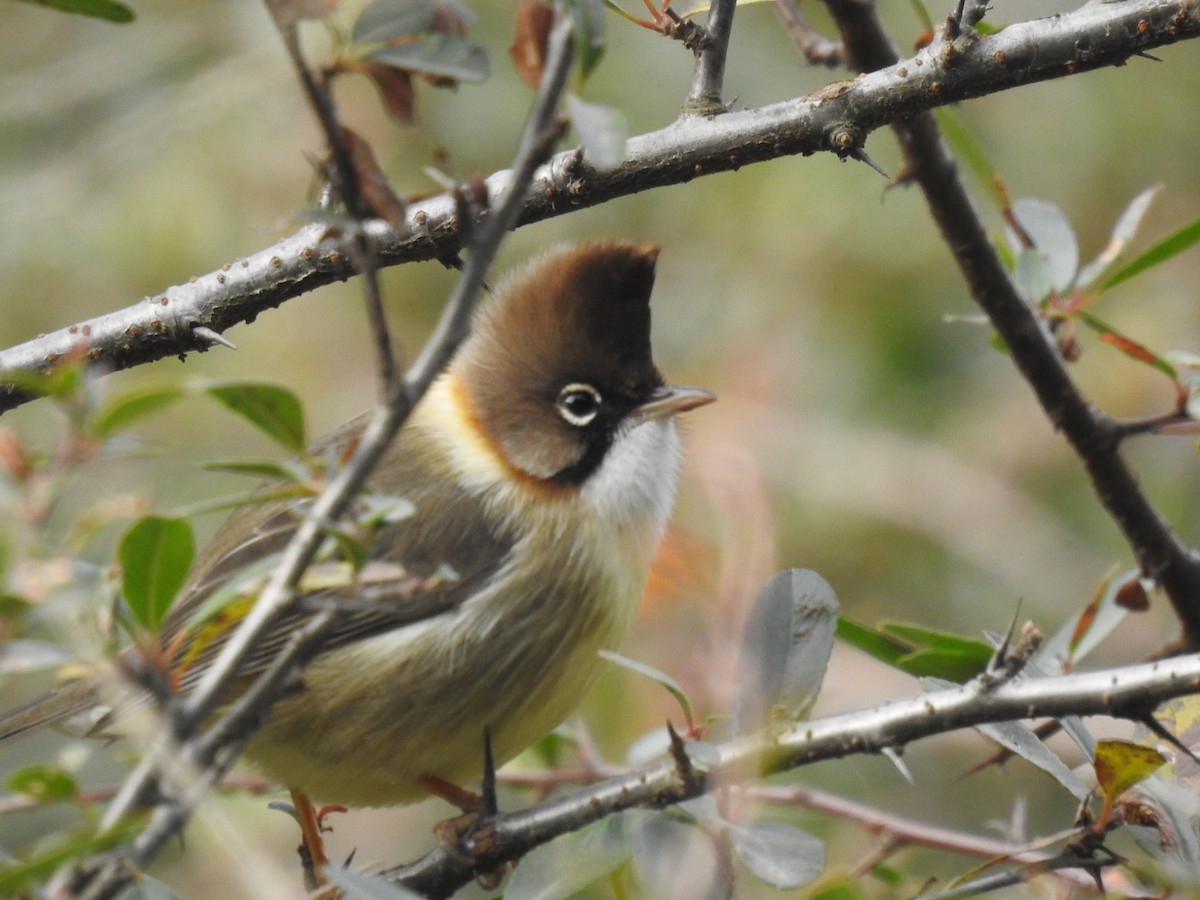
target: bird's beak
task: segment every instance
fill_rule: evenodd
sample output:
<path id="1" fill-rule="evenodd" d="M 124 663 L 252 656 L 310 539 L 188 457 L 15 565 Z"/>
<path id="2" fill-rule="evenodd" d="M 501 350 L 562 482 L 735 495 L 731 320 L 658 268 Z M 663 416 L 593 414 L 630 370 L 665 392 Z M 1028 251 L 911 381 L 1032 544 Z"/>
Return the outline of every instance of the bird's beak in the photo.
<path id="1" fill-rule="evenodd" d="M 717 399 L 712 392 L 696 387 L 673 387 L 665 386 L 655 391 L 648 400 L 630 413 L 630 418 L 635 424 L 665 418 L 703 406 L 713 402 Z"/>

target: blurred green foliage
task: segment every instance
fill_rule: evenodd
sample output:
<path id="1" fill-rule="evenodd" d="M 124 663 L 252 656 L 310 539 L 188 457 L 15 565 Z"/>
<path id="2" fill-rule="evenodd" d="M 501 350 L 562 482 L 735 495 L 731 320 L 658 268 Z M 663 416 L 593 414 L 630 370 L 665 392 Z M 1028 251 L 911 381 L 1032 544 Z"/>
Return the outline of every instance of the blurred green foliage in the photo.
<path id="1" fill-rule="evenodd" d="M 615 236 L 663 243 L 655 302 L 655 352 L 669 379 L 711 387 L 722 401 L 687 424 L 687 478 L 679 510 L 683 560 L 652 593 L 628 651 L 681 683 L 700 717 L 728 713 L 737 630 L 747 604 L 775 568 L 804 565 L 824 575 L 856 621 L 907 620 L 967 635 L 1005 628 L 1017 601 L 1049 634 L 1078 613 L 1113 563 L 1129 564 L 1129 553 L 1063 443 L 984 328 L 946 319 L 976 312 L 915 190 L 892 188 L 865 166 L 819 157 L 786 159 L 639 195 L 519 230 L 503 249 L 502 269 L 549 243 L 586 236 Z M 296 228 L 311 191 L 318 137 L 265 12 L 256 3 L 139 0 L 136 23 L 120 28 L 23 4 L 0 4 L 0 272 L 0 347 L 117 308 L 254 251 Z M 1195 164 L 1200 62 L 1191 44 L 1157 50 L 1161 58 L 974 100 L 955 111 L 1014 196 L 1046 199 L 1065 211 L 1087 260 L 1099 253 L 1127 200 L 1151 184 L 1165 184 L 1130 250 L 1139 251 L 1200 215 L 1200 169 Z M 294 301 L 229 335 L 238 345 L 111 376 L 94 387 L 101 395 L 155 386 L 170 394 L 182 376 L 281 382 L 303 397 L 310 432 L 319 435 L 372 403 L 373 381 L 358 288 L 351 281 Z M 507 166 L 530 94 L 507 61 L 512 4 L 481 0 L 470 36 L 491 51 L 491 79 L 450 92 L 419 88 L 419 126 L 402 131 L 384 116 L 370 84 L 344 79 L 336 91 L 347 121 L 369 139 L 399 193 L 437 191 L 427 166 L 461 177 Z M 65 526 L 103 496 L 131 496 L 162 513 L 242 487 L 233 474 L 199 471 L 205 459 L 277 454 L 272 442 L 193 396 L 138 419 L 136 455 L 101 459 L 66 485 L 46 527 Z M 1014 795 L 1026 798 L 1032 828 L 1063 826 L 1068 803 L 1018 764 L 953 785 L 944 777 L 989 751 L 977 737 L 913 747 L 906 758 L 919 787 L 908 786 L 885 761 L 864 758 L 802 771 L 803 779 L 948 826 L 974 829 L 1009 817 Z M 636 134 L 671 122 L 691 81 L 691 53 L 610 15 L 607 52 L 588 82 L 585 98 L 618 108 Z M 1106 293 L 1091 311 L 1155 352 L 1200 352 L 1200 254 L 1193 250 Z M 740 107 L 801 95 L 841 75 L 804 67 L 766 3 L 739 10 L 725 84 Z M 264 855 L 290 877 L 293 834 L 255 798 L 235 798 L 189 832 L 188 850 L 164 861 L 173 884 L 245 894 L 245 873 L 214 870 L 213 855 L 243 849 L 225 830 L 233 822 L 263 834 Z M 1085 334 L 1074 373 L 1095 403 L 1118 416 L 1164 412 L 1174 399 L 1163 377 Z M 1199 463 L 1189 438 L 1150 438 L 1129 447 L 1148 494 L 1188 541 L 1200 541 Z M 679 714 L 672 700 L 634 674 L 614 669 L 587 704 L 586 714 L 603 752 L 619 761 L 634 738 Z M 425 828 L 444 808 L 359 813 L 338 824 L 337 845 L 363 859 L 401 860 L 431 845 Z M 435 262 L 385 272 L 387 307 L 409 355 L 428 332 L 454 277 Z M 815 714 L 862 707 L 917 690 L 916 684 L 840 645 Z M 802 813 L 795 820 L 829 840 L 827 896 L 864 896 L 838 880 L 840 869 L 870 851 L 871 838 L 848 826 Z M 1139 659 L 1175 632 L 1161 603 L 1123 626 L 1119 650 L 1097 651 L 1098 660 Z M 33 403 L 0 421 L 48 454 L 63 440 L 63 420 L 49 403 Z M 0 842 L 9 848 L 64 825 L 60 810 L 0 825 Z M 906 5 L 880 8 L 899 46 L 909 47 L 922 28 Z M 54 756 L 56 742 L 42 738 L 0 756 L 2 769 Z M 110 561 L 120 527 L 98 530 L 82 552 L 100 565 Z M 919 853 L 904 858 L 908 871 L 955 873 L 962 861 Z M 891 173 L 900 161 L 887 130 L 871 135 L 866 149 Z M 1071 7 L 1017 0 L 992 13 L 1017 20 Z M 68 767 L 73 776 L 112 782 L 113 764 L 91 756 Z M 997 235 L 1004 226 L 977 182 L 976 195 Z M 37 689 L 4 681 L 0 706 Z M 314 59 L 327 50 L 326 34 L 304 32 Z M 825 33 L 832 33 L 817 6 L 805 10 Z"/>

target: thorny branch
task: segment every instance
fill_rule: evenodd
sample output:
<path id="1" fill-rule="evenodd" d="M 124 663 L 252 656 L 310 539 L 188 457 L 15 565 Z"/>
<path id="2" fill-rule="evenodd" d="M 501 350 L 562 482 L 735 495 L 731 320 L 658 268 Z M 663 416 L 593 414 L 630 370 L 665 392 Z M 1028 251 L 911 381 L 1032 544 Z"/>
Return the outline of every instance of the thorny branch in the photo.
<path id="1" fill-rule="evenodd" d="M 686 800 L 726 783 L 735 783 L 749 771 L 772 773 L 830 759 L 903 747 L 918 739 L 986 723 L 1068 715 L 1144 716 L 1145 709 L 1168 699 L 1200 691 L 1200 655 L 1194 654 L 1152 663 L 1088 673 L 1007 682 L 988 692 L 973 684 L 916 696 L 877 707 L 798 724 L 779 734 L 753 736 L 713 747 L 713 762 L 692 760 L 694 779 L 679 780 L 677 761 L 670 758 L 524 810 L 488 818 L 456 845 L 439 847 L 417 862 L 382 873 L 385 878 L 430 898 L 446 897 L 471 880 L 475 871 L 490 871 L 529 852 L 533 847 L 622 810 L 642 807 L 661 808 Z"/>
<path id="2" fill-rule="evenodd" d="M 932 108 L 1036 82 L 1123 63 L 1141 51 L 1200 36 L 1200 7 L 1191 0 L 1128 0 L 1122 3 L 1090 4 L 1069 14 L 1010 25 L 998 34 L 980 37 L 971 32 L 952 44 L 937 44 L 902 62 L 849 81 L 836 82 L 808 96 L 713 117 L 693 116 L 628 141 L 625 162 L 609 171 L 596 170 L 578 150 L 558 154 L 538 169 L 524 195 L 518 224 L 528 224 L 600 204 L 622 196 L 789 155 L 830 151 L 848 154 L 875 129 Z M 0 411 L 28 401 L 29 395 L 1 382 L 17 374 L 45 371 L 67 360 L 81 357 L 102 373 L 209 348 L 228 329 L 315 288 L 354 276 L 353 256 L 343 237 L 329 236 L 323 224 L 312 224 L 272 246 L 117 311 L 75 324 L 0 352 Z M 459 222 L 454 195 L 446 193 L 409 206 L 401 237 L 382 221 L 366 222 L 365 231 L 377 241 L 379 266 L 451 257 L 460 249 L 468 223 Z M 513 181 L 512 171 L 499 171 L 486 180 L 491 196 L 505 195 Z"/>
<path id="3" fill-rule="evenodd" d="M 1010 351 L 1015 364 L 1031 386 L 1051 423 L 1063 433 L 1086 467 L 1098 497 L 1125 535 L 1145 575 L 1163 587 L 1182 626 L 1187 647 L 1200 648 L 1200 553 L 1184 544 L 1147 498 L 1119 451 L 1121 426 L 1092 406 L 1076 387 L 1055 344 L 1042 321 L 1016 291 L 975 210 L 930 112 L 894 122 L 893 126 L 904 153 L 908 175 L 923 189 L 932 214 L 977 303 L 982 307 Z M 898 57 L 872 6 L 852 0 L 826 0 L 841 33 L 852 65 L 863 72 L 893 71 Z M 942 58 L 955 59 L 956 43 L 935 43 L 929 50 Z"/>

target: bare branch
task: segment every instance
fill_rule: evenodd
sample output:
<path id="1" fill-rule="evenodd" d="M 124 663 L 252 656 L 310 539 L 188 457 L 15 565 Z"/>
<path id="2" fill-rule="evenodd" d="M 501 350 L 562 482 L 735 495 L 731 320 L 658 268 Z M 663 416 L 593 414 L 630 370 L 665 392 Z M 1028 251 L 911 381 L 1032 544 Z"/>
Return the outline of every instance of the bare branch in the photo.
<path id="1" fill-rule="evenodd" d="M 796 0 L 776 0 L 776 11 L 793 42 L 806 61 L 811 64 L 837 68 L 845 64 L 844 49 L 841 43 L 825 37 L 812 28 L 800 13 Z"/>
<path id="2" fill-rule="evenodd" d="M 1086 467 L 1098 498 L 1120 528 L 1146 576 L 1155 580 L 1166 592 L 1179 619 L 1189 648 L 1200 648 L 1200 553 L 1184 544 L 1143 493 L 1134 474 L 1119 454 L 1121 427 L 1093 407 L 1076 387 L 1045 325 L 1017 293 L 983 226 L 959 177 L 955 161 L 941 140 L 934 118 L 927 113 L 894 123 L 911 176 L 922 188 L 933 215 L 977 303 L 984 309 L 1008 348 L 1017 367 L 1033 389 L 1050 422 L 1064 434 Z M 850 0 L 827 0 L 855 66 L 866 71 L 895 71 L 896 53 L 872 7 Z M 1167 28 L 1189 17 L 1200 20 L 1200 10 L 1194 7 L 1166 17 Z M 938 59 L 957 59 L 956 43 L 932 46 Z M 1090 30 L 1073 37 L 1084 49 L 1090 45 Z M 1007 54 L 1001 66 L 1013 64 Z"/>
<path id="3" fill-rule="evenodd" d="M 683 108 L 684 115 L 712 116 L 726 112 L 727 108 L 722 99 L 722 94 L 726 61 L 737 0 L 712 0 L 705 27 L 706 39 L 699 53 L 692 86 Z"/>
<path id="4" fill-rule="evenodd" d="M 1144 50 L 1200 36 L 1200 8 L 1188 0 L 1128 0 L 1122 3 L 1090 4 L 1069 14 L 1011 25 L 995 35 L 982 37 L 969 33 L 951 45 L 938 43 L 905 61 L 848 82 L 834 83 L 806 97 L 709 118 L 694 116 L 628 141 L 626 161 L 613 170 L 599 172 L 574 151 L 559 154 L 535 172 L 532 185 L 525 191 L 518 225 L 536 222 L 630 194 L 789 155 L 833 150 L 847 156 L 873 130 L 935 107 L 1065 75 L 1120 64 Z M 212 343 L 198 328 L 220 333 L 292 298 L 355 274 L 345 238 L 316 223 L 266 249 L 124 309 L 64 328 L 0 353 L 0 382 L 16 373 L 45 371 L 78 351 L 102 371 L 121 369 L 158 359 L 209 349 Z M 366 231 L 378 241 L 380 266 L 454 256 L 461 248 L 463 233 L 452 194 L 443 194 L 409 207 L 402 240 L 381 220 L 365 224 Z M 507 169 L 487 178 L 489 196 L 505 196 L 514 180 Z M 0 387 L 0 411 L 30 399 L 16 389 Z"/>

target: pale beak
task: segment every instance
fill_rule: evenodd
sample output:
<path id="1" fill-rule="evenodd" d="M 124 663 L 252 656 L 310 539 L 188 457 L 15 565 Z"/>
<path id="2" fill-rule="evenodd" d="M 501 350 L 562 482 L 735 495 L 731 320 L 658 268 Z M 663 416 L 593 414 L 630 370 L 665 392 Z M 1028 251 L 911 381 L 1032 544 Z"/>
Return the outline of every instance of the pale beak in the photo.
<path id="1" fill-rule="evenodd" d="M 634 424 L 665 418 L 703 406 L 713 402 L 718 398 L 712 392 L 696 387 L 672 387 L 666 386 L 656 390 L 647 401 L 630 412 L 628 420 Z"/>

